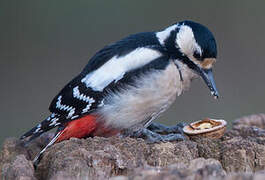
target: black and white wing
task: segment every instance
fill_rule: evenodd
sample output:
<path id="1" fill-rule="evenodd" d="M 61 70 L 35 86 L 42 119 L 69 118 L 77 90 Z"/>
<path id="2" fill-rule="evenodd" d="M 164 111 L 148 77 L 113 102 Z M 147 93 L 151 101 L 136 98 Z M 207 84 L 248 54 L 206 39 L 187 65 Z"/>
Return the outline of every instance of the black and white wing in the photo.
<path id="1" fill-rule="evenodd" d="M 153 69 L 161 69 L 165 67 L 168 62 L 168 58 L 162 53 L 163 49 L 156 37 L 155 33 L 147 32 L 148 33 L 143 33 L 132 35 L 116 43 L 107 46 L 95 54 L 90 60 L 82 72 L 65 86 L 53 100 L 50 105 L 49 109 L 53 114 L 21 137 L 24 138 L 32 135 L 31 140 L 43 133 L 57 126 L 63 125 L 65 123 L 90 113 L 103 105 L 104 98 L 111 92 L 118 90 L 128 84 L 133 85 L 133 82 L 139 73 Z"/>
<path id="2" fill-rule="evenodd" d="M 52 102 L 49 108 L 51 112 L 65 116 L 67 120 L 75 119 L 96 109 L 101 106 L 105 96 L 112 90 L 118 89 L 119 87 L 129 83 L 132 78 L 133 72 L 148 66 L 152 62 L 162 57 L 160 45 L 154 33 L 142 33 L 130 36 L 114 44 L 109 45 L 97 52 L 95 56 L 91 58 L 87 65 L 84 69 L 78 76 L 65 86 Z"/>

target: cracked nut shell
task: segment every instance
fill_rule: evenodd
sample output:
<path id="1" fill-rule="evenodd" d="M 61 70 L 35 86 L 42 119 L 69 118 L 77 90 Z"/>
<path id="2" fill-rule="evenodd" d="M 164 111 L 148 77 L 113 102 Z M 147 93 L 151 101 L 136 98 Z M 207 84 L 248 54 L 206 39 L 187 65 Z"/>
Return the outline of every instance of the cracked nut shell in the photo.
<path id="1" fill-rule="evenodd" d="M 183 128 L 184 133 L 190 137 L 190 138 L 197 137 L 205 137 L 213 139 L 217 139 L 222 137 L 223 136 L 226 129 L 227 122 L 225 120 L 221 120 L 213 119 L 206 118 L 206 119 L 194 122 L 188 125 Z"/>

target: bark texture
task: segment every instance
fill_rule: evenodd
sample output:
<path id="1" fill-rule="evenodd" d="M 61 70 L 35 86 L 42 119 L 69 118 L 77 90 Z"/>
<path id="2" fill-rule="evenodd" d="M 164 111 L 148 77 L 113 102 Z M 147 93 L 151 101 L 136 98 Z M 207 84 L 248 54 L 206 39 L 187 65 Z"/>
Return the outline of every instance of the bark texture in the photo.
<path id="1" fill-rule="evenodd" d="M 42 149 L 52 136 L 52 134 L 46 134 L 26 146 L 16 138 L 7 138 L 3 144 L 0 156 L 1 179 L 35 180 L 40 179 L 110 179 L 116 180 L 139 179 L 149 179 L 153 180 L 166 179 L 232 179 L 265 179 L 265 114 L 259 114 L 241 118 L 234 121 L 232 129 L 226 132 L 224 136 L 220 139 L 214 140 L 203 138 L 199 138 L 185 141 L 150 144 L 146 143 L 143 139 L 120 138 L 116 137 L 106 138 L 99 137 L 83 139 L 72 139 L 55 144 L 46 151 L 36 170 L 34 169 L 31 161 L 38 152 Z"/>

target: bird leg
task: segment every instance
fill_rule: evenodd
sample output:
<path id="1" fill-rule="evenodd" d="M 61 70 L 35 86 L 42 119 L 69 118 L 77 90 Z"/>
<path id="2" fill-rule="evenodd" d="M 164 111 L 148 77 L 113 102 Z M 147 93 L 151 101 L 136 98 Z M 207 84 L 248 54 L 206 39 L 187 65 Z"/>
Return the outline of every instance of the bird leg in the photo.
<path id="1" fill-rule="evenodd" d="M 182 127 L 183 129 L 183 124 L 178 124 L 174 126 L 170 126 L 170 127 L 157 123 L 153 123 L 146 128 L 144 128 L 136 131 L 130 132 L 132 133 L 126 134 L 130 137 L 135 138 L 141 138 L 145 139 L 148 143 L 166 142 L 173 141 L 181 141 L 186 139 L 185 135 L 183 134 Z"/>
<path id="2" fill-rule="evenodd" d="M 185 123 L 179 123 L 173 126 L 166 126 L 162 124 L 154 122 L 150 124 L 147 128 L 147 129 L 160 134 L 172 134 L 170 133 L 177 134 L 183 134 L 183 128 L 185 125 Z"/>

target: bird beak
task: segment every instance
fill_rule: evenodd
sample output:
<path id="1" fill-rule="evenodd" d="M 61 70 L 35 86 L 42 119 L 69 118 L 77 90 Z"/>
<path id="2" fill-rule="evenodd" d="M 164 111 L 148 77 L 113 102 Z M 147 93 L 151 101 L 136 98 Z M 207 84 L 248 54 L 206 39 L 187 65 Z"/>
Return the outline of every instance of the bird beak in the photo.
<path id="1" fill-rule="evenodd" d="M 211 92 L 211 93 L 214 97 L 216 100 L 219 96 L 219 94 L 217 90 L 213 76 L 212 69 L 200 69 L 200 71 L 199 71 L 201 76 L 207 85 Z"/>

